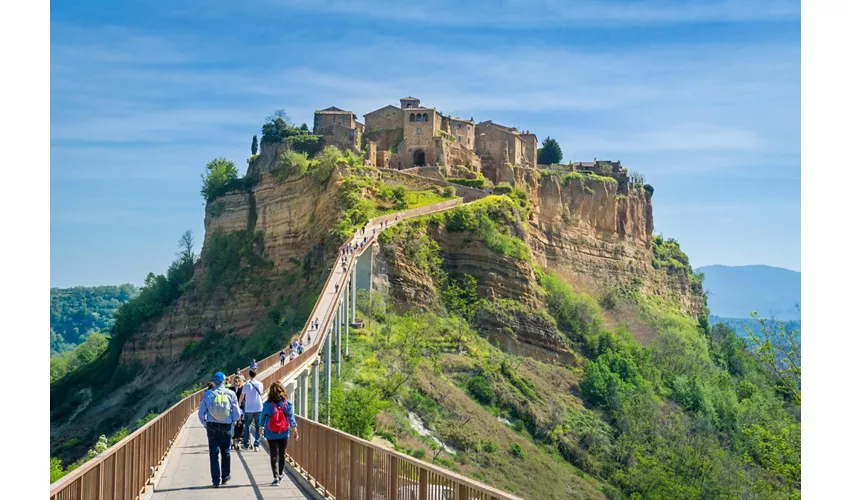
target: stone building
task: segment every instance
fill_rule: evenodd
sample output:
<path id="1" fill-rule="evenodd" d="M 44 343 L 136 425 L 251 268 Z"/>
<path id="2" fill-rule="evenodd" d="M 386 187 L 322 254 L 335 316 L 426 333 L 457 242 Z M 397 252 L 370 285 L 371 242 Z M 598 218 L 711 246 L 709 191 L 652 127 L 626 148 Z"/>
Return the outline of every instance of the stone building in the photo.
<path id="1" fill-rule="evenodd" d="M 325 135 L 326 144 L 334 144 L 343 149 L 350 148 L 359 151 L 365 143 L 374 143 L 374 156 L 369 156 L 378 167 L 399 169 L 421 166 L 440 165 L 447 176 L 468 176 L 481 171 L 486 175 L 507 165 L 535 169 L 537 160 L 537 139 L 535 134 L 487 121 L 476 124 L 472 118 L 468 120 L 443 114 L 432 107 L 424 107 L 419 99 L 410 96 L 399 99 L 399 106 L 388 105 L 364 114 L 364 124 L 359 123 L 354 113 L 333 107 L 315 112 L 314 133 Z"/>
<path id="2" fill-rule="evenodd" d="M 535 134 L 528 132 L 521 132 L 515 128 L 500 125 L 488 120 L 477 125 L 475 140 L 475 151 L 481 158 L 485 169 L 493 168 L 498 169 L 507 164 L 529 168 L 535 168 L 537 164 L 537 139 Z"/>
<path id="3" fill-rule="evenodd" d="M 389 155 L 378 155 L 377 164 L 389 168 L 405 168 L 420 166 L 441 164 L 450 169 L 456 165 L 471 165 L 476 169 L 479 162 L 474 154 L 475 136 L 475 122 L 444 115 L 434 108 L 423 107 L 419 99 L 410 96 L 400 99 L 400 106 L 388 105 L 364 115 L 366 138 L 376 143 L 379 151 L 389 151 Z"/>
<path id="4" fill-rule="evenodd" d="M 362 137 L 365 129 L 365 125 L 357 121 L 357 117 L 353 112 L 344 110 L 334 106 L 321 110 L 317 110 L 314 114 L 314 122 L 313 133 L 324 136 L 324 143 L 327 145 L 333 145 L 342 150 L 350 149 L 359 152 L 361 148 Z"/>

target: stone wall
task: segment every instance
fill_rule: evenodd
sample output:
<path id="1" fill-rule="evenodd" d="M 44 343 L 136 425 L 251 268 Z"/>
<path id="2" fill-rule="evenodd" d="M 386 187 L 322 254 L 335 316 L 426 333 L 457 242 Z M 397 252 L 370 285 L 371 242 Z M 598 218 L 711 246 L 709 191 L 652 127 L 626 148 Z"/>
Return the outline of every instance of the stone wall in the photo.
<path id="1" fill-rule="evenodd" d="M 367 131 L 364 135 L 364 140 L 376 142 L 377 151 L 391 151 L 399 146 L 404 137 L 404 128 L 400 126 L 398 128 Z"/>
<path id="2" fill-rule="evenodd" d="M 406 114 L 399 108 L 393 105 L 389 105 L 364 115 L 365 129 L 366 133 L 377 131 L 396 129 L 402 129 L 404 125 L 403 121 Z"/>
<path id="3" fill-rule="evenodd" d="M 350 128 L 342 125 L 335 124 L 331 126 L 319 129 L 319 133 L 324 136 L 324 145 L 333 145 L 343 151 L 349 149 L 360 152 L 361 136 L 360 130 L 355 127 Z"/>

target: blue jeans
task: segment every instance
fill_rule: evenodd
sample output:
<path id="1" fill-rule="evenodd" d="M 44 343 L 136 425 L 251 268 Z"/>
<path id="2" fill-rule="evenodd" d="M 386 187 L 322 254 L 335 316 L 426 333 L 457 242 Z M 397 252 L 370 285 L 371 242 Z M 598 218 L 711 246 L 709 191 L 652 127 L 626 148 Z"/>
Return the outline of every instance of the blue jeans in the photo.
<path id="1" fill-rule="evenodd" d="M 254 422 L 255 426 L 255 440 L 254 442 L 255 446 L 259 447 L 261 443 L 260 432 L 260 418 L 261 412 L 244 412 L 243 446 L 247 447 L 251 445 L 250 434 L 251 423 Z"/>
<path id="2" fill-rule="evenodd" d="M 213 484 L 217 485 L 220 484 L 222 477 L 226 479 L 230 477 L 230 450 L 233 428 L 232 424 L 222 424 L 207 422 L 206 429 L 208 440 L 210 459 L 210 468 Z M 221 467 L 219 467 L 219 450 L 221 453 Z"/>

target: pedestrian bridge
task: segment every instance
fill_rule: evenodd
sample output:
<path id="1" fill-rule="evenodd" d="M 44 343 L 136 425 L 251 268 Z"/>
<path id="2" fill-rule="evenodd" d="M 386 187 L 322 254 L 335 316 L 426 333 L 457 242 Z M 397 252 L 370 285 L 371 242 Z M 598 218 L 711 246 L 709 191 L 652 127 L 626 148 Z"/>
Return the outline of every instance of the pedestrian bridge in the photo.
<path id="1" fill-rule="evenodd" d="M 287 473 L 280 486 L 273 487 L 266 440 L 261 451 L 231 450 L 231 481 L 217 489 L 212 489 L 206 434 L 197 417 L 197 409 L 204 390 L 190 395 L 109 449 L 51 485 L 50 500 L 229 499 L 324 498 L 370 500 L 478 500 L 519 498 L 448 470 L 342 432 L 318 421 L 320 404 L 329 404 L 334 365 L 339 379 L 343 353 L 348 354 L 349 325 L 355 320 L 358 275 L 371 279 L 371 246 L 382 229 L 405 219 L 448 210 L 462 203 L 460 198 L 376 218 L 344 244 L 361 242 L 365 239 L 365 244 L 348 257 L 348 266 L 343 263 L 341 251 L 298 340 L 306 345 L 303 353 L 281 367 L 278 351 L 259 361 L 258 378 L 267 389 L 275 380 L 283 381 L 295 409 L 300 440 L 289 439 Z M 324 392 L 319 385 L 319 370 L 324 370 Z M 319 317 L 319 330 L 311 329 L 308 324 Z"/>

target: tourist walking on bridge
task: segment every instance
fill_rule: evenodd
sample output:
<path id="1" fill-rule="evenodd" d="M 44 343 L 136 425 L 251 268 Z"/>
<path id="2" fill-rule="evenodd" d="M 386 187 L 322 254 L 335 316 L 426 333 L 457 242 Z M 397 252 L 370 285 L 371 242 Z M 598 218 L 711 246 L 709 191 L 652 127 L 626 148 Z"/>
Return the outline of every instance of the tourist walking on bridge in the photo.
<path id="1" fill-rule="evenodd" d="M 294 417 L 293 409 L 287 393 L 280 381 L 274 381 L 270 388 L 268 398 L 263 406 L 261 422 L 264 427 L 264 433 L 269 445 L 270 460 L 274 479 L 271 486 L 278 486 L 285 470 L 285 454 L 290 432 L 294 433 L 294 439 L 298 439 L 297 423 Z"/>
<path id="2" fill-rule="evenodd" d="M 243 448 L 259 451 L 261 443 L 260 432 L 260 413 L 262 410 L 262 396 L 264 391 L 262 382 L 255 380 L 256 374 L 255 370 L 249 370 L 249 381 L 242 387 L 242 394 L 245 404 L 245 411 L 243 437 Z M 255 434 L 255 440 L 253 446 L 251 445 L 250 432 L 252 423 L 254 424 Z"/>
<path id="3" fill-rule="evenodd" d="M 240 411 L 236 396 L 232 391 L 224 387 L 225 375 L 221 372 L 216 372 L 211 379 L 215 387 L 207 391 L 202 398 L 198 412 L 199 418 L 207 433 L 209 450 L 211 476 L 213 487 L 218 488 L 220 484 L 226 484 L 230 479 L 230 453 L 233 425 L 240 416 Z M 221 462 L 219 465 L 219 451 L 221 455 Z"/>

